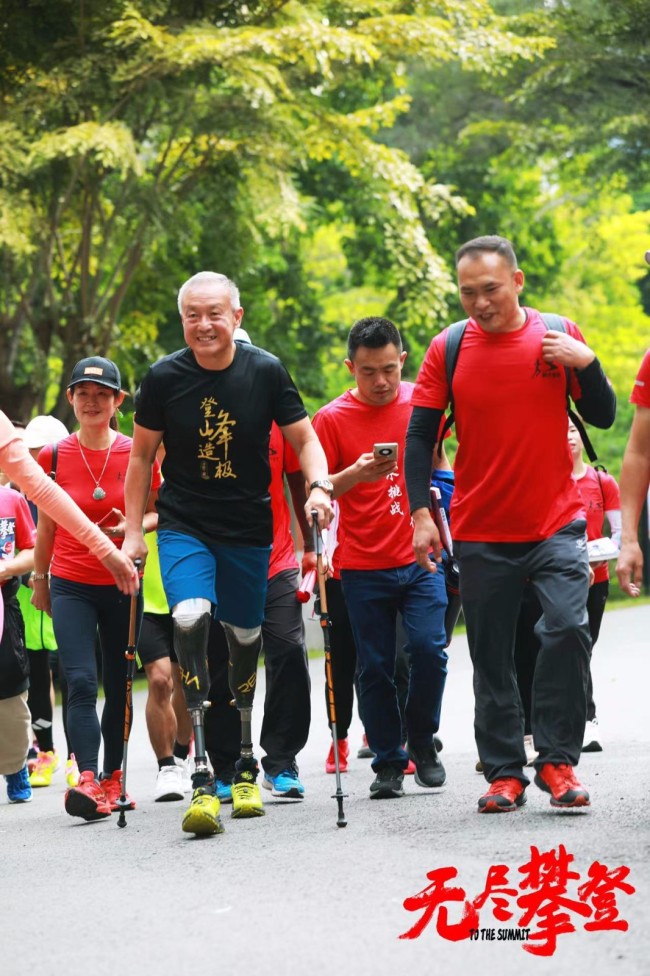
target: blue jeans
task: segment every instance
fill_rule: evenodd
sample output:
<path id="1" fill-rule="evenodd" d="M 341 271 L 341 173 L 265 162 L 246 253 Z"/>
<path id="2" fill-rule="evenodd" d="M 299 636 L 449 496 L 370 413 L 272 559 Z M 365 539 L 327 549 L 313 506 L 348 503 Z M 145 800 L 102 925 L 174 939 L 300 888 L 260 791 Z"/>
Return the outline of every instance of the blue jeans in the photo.
<path id="1" fill-rule="evenodd" d="M 371 767 L 376 771 L 389 765 L 406 767 L 408 759 L 401 740 L 402 732 L 394 678 L 396 649 L 396 622 L 398 611 L 402 616 L 410 658 L 410 675 L 405 717 L 409 744 L 416 750 L 431 744 L 434 733 L 439 729 L 441 705 L 447 671 L 447 661 L 444 619 L 447 600 L 443 571 L 431 574 L 414 562 L 403 567 L 381 570 L 341 570 L 341 580 L 358 654 L 359 686 L 364 722 L 369 744 L 376 755 Z"/>

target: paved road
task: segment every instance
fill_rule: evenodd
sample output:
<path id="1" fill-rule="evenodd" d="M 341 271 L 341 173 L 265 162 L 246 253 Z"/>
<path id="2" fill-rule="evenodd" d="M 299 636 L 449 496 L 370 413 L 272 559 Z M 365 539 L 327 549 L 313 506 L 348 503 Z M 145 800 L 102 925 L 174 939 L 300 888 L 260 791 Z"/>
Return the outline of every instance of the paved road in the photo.
<path id="1" fill-rule="evenodd" d="M 584 756 L 579 775 L 592 792 L 593 808 L 580 816 L 554 813 L 546 795 L 531 787 L 527 807 L 511 815 L 478 817 L 474 809 L 484 784 L 474 769 L 471 675 L 466 642 L 458 637 L 452 649 L 442 728 L 448 785 L 442 794 L 429 794 L 410 780 L 404 799 L 380 802 L 368 800 L 369 762 L 354 759 L 345 778 L 347 829 L 337 829 L 333 779 L 322 772 L 329 734 L 322 712 L 323 683 L 321 662 L 312 663 L 314 719 L 310 741 L 299 760 L 308 798 L 299 804 L 268 800 L 264 819 L 232 822 L 225 807 L 226 834 L 198 840 L 180 832 L 181 803 L 156 804 L 151 800 L 155 768 L 143 725 L 144 696 L 137 695 L 136 724 L 130 746 L 129 788 L 139 805 L 124 830 L 117 830 L 116 818 L 90 825 L 70 819 L 63 811 L 64 778 L 57 772 L 51 788 L 38 791 L 31 805 L 11 806 L 0 799 L 0 975 L 107 976 L 124 970 L 145 976 L 232 971 L 241 974 L 380 976 L 404 972 L 424 976 L 446 969 L 463 972 L 512 970 L 543 974 L 557 971 L 628 976 L 649 973 L 648 909 L 650 890 L 649 848 L 650 744 L 647 692 L 650 682 L 650 606 L 608 612 L 594 657 L 594 681 L 606 746 L 604 753 Z M 427 886 L 427 872 L 450 865 L 470 899 L 483 890 L 490 864 L 508 864 L 511 884 L 519 884 L 517 868 L 529 860 L 531 844 L 544 853 L 564 844 L 583 883 L 592 862 L 629 867 L 635 895 L 618 894 L 616 903 L 629 931 L 585 932 L 581 917 L 571 913 L 576 932 L 560 935 L 554 957 L 537 959 L 513 941 L 448 941 L 437 934 L 434 919 L 417 940 L 398 939 L 421 915 L 404 910 L 403 901 Z M 492 915 L 488 902 L 481 912 L 481 927 L 504 927 Z M 458 906 L 450 905 L 449 921 L 459 920 Z M 353 727 L 351 741 L 357 746 L 361 728 Z"/>

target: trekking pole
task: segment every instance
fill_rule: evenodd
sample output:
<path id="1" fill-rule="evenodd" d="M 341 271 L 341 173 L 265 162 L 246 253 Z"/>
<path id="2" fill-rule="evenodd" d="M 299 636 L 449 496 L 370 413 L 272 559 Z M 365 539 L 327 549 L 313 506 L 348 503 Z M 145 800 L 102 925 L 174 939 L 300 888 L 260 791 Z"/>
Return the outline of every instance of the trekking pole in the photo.
<path id="1" fill-rule="evenodd" d="M 128 755 L 128 745 L 132 723 L 133 707 L 133 700 L 132 689 L 135 671 L 136 639 L 136 625 L 138 592 L 131 595 L 128 644 L 125 654 L 127 665 L 125 713 L 123 739 L 122 782 L 122 791 L 117 803 L 120 810 L 118 821 L 118 828 L 127 827 L 125 812 L 131 806 L 126 796 L 127 763 Z M 134 560 L 134 564 L 138 573 L 142 562 L 139 558 Z"/>
<path id="2" fill-rule="evenodd" d="M 311 511 L 314 542 L 314 547 L 317 557 L 318 592 L 315 601 L 315 612 L 318 614 L 323 635 L 325 656 L 325 667 L 329 718 L 332 737 L 336 779 L 336 791 L 332 798 L 337 799 L 338 809 L 337 825 L 340 829 L 347 825 L 343 810 L 343 800 L 346 795 L 342 792 L 339 758 L 337 727 L 331 656 L 330 633 L 331 622 L 328 613 L 326 591 L 326 570 L 324 569 L 322 537 L 318 527 L 318 511 Z"/>

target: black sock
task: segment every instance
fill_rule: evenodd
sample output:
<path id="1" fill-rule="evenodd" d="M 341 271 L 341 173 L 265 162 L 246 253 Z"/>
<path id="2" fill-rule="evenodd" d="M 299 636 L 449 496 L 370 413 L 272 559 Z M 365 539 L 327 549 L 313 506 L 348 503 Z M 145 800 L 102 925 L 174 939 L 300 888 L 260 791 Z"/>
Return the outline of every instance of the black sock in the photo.
<path id="1" fill-rule="evenodd" d="M 49 728 L 36 728 L 32 727 L 38 743 L 39 750 L 43 752 L 54 751 L 52 727 L 50 722 Z"/>
<path id="2" fill-rule="evenodd" d="M 184 760 L 188 758 L 190 748 L 190 744 L 183 745 L 176 741 L 174 745 L 173 753 L 174 757 Z"/>
<path id="3" fill-rule="evenodd" d="M 158 760 L 159 769 L 170 766 L 175 766 L 176 764 L 173 756 L 169 756 Z"/>

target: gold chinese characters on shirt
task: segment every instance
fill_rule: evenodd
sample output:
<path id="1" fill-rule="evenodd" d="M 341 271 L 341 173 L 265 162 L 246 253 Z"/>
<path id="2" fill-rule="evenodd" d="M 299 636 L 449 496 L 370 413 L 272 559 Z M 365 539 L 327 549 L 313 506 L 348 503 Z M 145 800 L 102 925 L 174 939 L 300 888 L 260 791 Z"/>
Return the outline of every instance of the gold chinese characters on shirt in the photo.
<path id="1" fill-rule="evenodd" d="M 237 422 L 231 418 L 228 412 L 219 408 L 219 403 L 212 397 L 202 399 L 200 407 L 202 414 L 202 425 L 199 430 L 199 449 L 198 456 L 200 463 L 201 477 L 205 480 L 227 478 L 237 478 L 237 474 L 232 469 L 232 461 L 228 457 L 229 446 L 233 436 L 233 429 Z"/>

